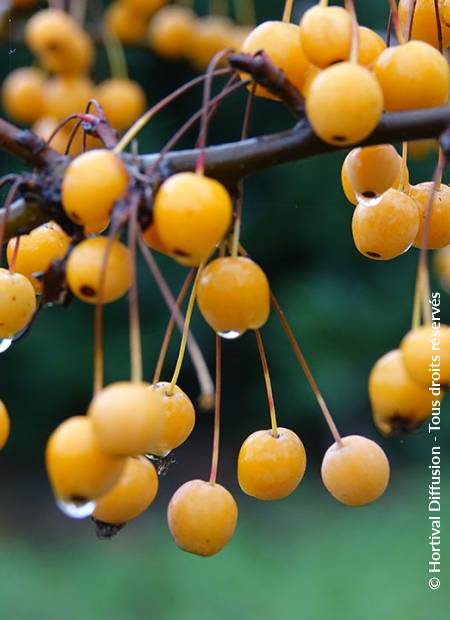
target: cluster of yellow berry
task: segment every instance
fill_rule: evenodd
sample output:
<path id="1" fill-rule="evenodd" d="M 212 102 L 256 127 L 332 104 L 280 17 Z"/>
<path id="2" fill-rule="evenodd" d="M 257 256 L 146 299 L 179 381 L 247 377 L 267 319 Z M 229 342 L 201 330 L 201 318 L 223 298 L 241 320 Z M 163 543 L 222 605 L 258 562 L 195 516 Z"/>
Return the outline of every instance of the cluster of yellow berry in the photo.
<path id="1" fill-rule="evenodd" d="M 36 134 L 47 140 L 52 137 L 51 144 L 53 149 L 65 153 L 77 119 L 66 122 L 68 117 L 85 111 L 90 101 L 94 99 L 100 103 L 111 126 L 118 131 L 125 129 L 143 113 L 146 107 L 146 95 L 137 83 L 124 77 L 113 77 L 95 86 L 89 77 L 94 59 L 94 45 L 90 36 L 72 16 L 60 9 L 44 9 L 34 14 L 27 22 L 24 35 L 26 44 L 36 57 L 39 66 L 18 68 L 12 71 L 2 84 L 2 103 L 7 114 L 17 122 L 32 126 Z M 71 155 L 81 153 L 83 145 L 83 136 L 81 132 L 75 135 L 69 147 Z M 101 143 L 87 135 L 87 145 L 91 148 Z"/>

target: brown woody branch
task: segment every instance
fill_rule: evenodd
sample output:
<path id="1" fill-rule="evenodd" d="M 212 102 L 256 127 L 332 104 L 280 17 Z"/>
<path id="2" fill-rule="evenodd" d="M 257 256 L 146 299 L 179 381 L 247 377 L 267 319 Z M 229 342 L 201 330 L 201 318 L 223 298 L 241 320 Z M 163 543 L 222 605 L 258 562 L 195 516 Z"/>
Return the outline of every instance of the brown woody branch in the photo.
<path id="1" fill-rule="evenodd" d="M 283 163 L 295 161 L 338 150 L 340 148 L 322 142 L 314 133 L 306 118 L 291 129 L 283 132 L 231 143 L 208 147 L 205 153 L 205 171 L 207 175 L 218 179 L 232 187 L 245 176 Z M 434 138 L 440 139 L 446 153 L 449 152 L 450 107 L 445 106 L 435 108 L 384 114 L 376 130 L 361 144 L 368 145 Z M 58 154 L 30 131 L 19 129 L 0 118 L 0 147 L 14 154 L 37 169 L 43 169 L 54 178 L 61 177 L 68 159 Z M 159 165 L 161 177 L 177 172 L 194 170 L 199 152 L 197 149 L 170 152 L 164 157 Z M 11 237 L 18 228 L 25 229 L 28 220 L 24 213 L 29 212 L 31 217 L 30 226 L 34 226 L 34 218 L 39 221 L 35 211 L 40 207 L 33 198 L 26 199 L 26 204 L 23 198 L 12 206 L 6 237 Z M 159 159 L 159 153 L 140 156 L 140 164 L 146 168 Z M 134 159 L 128 155 L 124 155 L 125 160 L 132 166 Z"/>

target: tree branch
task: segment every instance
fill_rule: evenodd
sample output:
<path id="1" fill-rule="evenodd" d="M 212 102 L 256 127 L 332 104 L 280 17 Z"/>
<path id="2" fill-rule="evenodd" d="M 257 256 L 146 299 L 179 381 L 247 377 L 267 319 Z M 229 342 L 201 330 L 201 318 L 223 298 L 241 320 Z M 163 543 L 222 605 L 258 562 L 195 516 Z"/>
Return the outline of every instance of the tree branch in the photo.
<path id="1" fill-rule="evenodd" d="M 338 150 L 340 148 L 322 142 L 314 133 L 306 118 L 291 129 L 283 132 L 231 143 L 208 147 L 205 152 L 205 174 L 223 182 L 229 187 L 234 188 L 239 180 L 248 175 L 283 163 L 295 161 Z M 447 155 L 450 149 L 450 106 L 385 114 L 376 129 L 361 145 L 370 145 L 441 137 L 444 150 Z M 18 129 L 0 118 L 0 147 L 14 154 L 52 178 L 52 185 L 57 188 L 69 159 L 57 153 L 30 131 Z M 17 202 L 12 207 L 5 241 L 20 230 L 32 229 L 40 219 L 36 214 L 39 200 L 34 201 L 32 196 Z M 198 149 L 168 152 L 161 160 L 159 167 L 159 179 L 177 172 L 194 170 L 199 153 Z M 146 169 L 159 159 L 159 153 L 140 156 L 139 165 Z M 125 154 L 124 159 L 131 166 L 135 165 L 136 157 Z M 0 218 L 4 214 L 0 208 Z"/>

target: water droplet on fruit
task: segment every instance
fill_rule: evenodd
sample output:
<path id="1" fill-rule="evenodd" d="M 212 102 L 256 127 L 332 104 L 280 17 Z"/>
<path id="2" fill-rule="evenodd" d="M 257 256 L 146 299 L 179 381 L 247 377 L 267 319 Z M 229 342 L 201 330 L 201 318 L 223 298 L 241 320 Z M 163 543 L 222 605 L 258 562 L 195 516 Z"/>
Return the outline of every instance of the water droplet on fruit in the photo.
<path id="1" fill-rule="evenodd" d="M 227 330 L 229 331 L 218 332 L 218 335 L 223 338 L 228 340 L 232 340 L 237 338 L 241 336 L 243 332 L 234 330 Z"/>
<path id="2" fill-rule="evenodd" d="M 75 519 L 83 519 L 88 517 L 92 515 L 96 508 L 96 504 L 94 501 L 74 500 L 68 501 L 64 501 L 60 499 L 56 499 L 57 505 L 64 514 L 69 517 Z"/>
<path id="3" fill-rule="evenodd" d="M 0 353 L 2 353 L 9 349 L 12 343 L 12 338 L 2 338 L 4 339 L 0 339 Z"/>
<path id="4" fill-rule="evenodd" d="M 373 206 L 377 204 L 382 200 L 383 196 L 383 194 L 375 195 L 374 197 L 370 197 L 366 195 L 358 193 L 355 193 L 356 197 L 359 204 L 361 204 L 365 206 Z"/>

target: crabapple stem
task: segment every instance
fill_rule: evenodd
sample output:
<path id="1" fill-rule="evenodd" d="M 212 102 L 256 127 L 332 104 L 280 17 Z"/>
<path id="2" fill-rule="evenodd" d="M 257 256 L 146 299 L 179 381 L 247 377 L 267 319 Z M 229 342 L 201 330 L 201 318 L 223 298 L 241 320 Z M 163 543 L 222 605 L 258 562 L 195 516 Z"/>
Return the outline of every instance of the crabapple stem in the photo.
<path id="1" fill-rule="evenodd" d="M 141 237 L 139 241 L 141 251 L 148 267 L 155 280 L 163 298 L 181 334 L 184 326 L 184 316 L 180 309 L 182 302 L 180 295 L 175 299 L 163 276 L 151 251 L 145 244 Z M 209 370 L 197 341 L 191 331 L 188 338 L 187 347 L 192 362 L 195 369 L 200 388 L 200 395 L 199 399 L 201 408 L 205 410 L 211 409 L 214 396 L 214 385 L 210 375 Z M 158 358 L 158 362 L 154 372 L 157 378 L 153 383 L 159 381 L 163 361 Z M 186 286 L 186 292 L 194 274 L 194 270 L 191 270 L 183 286 Z"/>
<path id="2" fill-rule="evenodd" d="M 238 189 L 237 187 L 238 195 L 236 201 L 236 211 L 232 242 L 232 249 L 231 254 L 234 258 L 238 255 L 242 218 L 243 195 L 244 189 L 244 183 L 242 179 L 238 182 Z M 247 98 L 246 106 L 244 114 L 241 136 L 242 140 L 246 139 L 249 131 L 249 127 L 253 105 L 255 89 L 256 89 L 256 85 L 254 84 Z"/>
<path id="3" fill-rule="evenodd" d="M 282 21 L 288 23 L 289 23 L 291 19 L 294 1 L 292 0 L 285 0 L 284 8 L 282 17 Z"/>
<path id="4" fill-rule="evenodd" d="M 221 373 L 222 358 L 221 353 L 221 338 L 217 333 L 215 336 L 215 394 L 214 417 L 214 423 L 213 442 L 211 466 L 209 482 L 212 484 L 216 483 L 218 467 L 220 436 L 220 424 L 221 402 L 221 382 L 222 384 Z"/>
<path id="5" fill-rule="evenodd" d="M 443 45 L 442 28 L 440 19 L 439 8 L 439 0 L 434 0 L 434 8 L 436 24 L 437 32 L 438 44 L 438 48 L 441 53 L 443 52 Z"/>
<path id="6" fill-rule="evenodd" d="M 121 42 L 115 35 L 105 30 L 103 34 L 103 39 L 109 65 L 111 77 L 116 78 L 127 78 L 128 76 L 127 64 L 126 59 Z"/>
<path id="7" fill-rule="evenodd" d="M 208 65 L 204 82 L 201 113 L 201 120 L 198 140 L 199 152 L 195 170 L 197 174 L 204 174 L 205 150 L 206 146 L 209 121 L 209 113 L 211 94 L 212 81 L 216 67 L 225 56 L 229 54 L 231 50 L 221 50 L 213 56 Z"/>
<path id="8" fill-rule="evenodd" d="M 395 0 L 388 0 L 391 14 L 391 21 L 399 44 L 405 43 L 405 39 L 402 31 L 400 25 L 398 15 L 397 5 Z"/>
<path id="9" fill-rule="evenodd" d="M 279 436 L 277 423 L 275 406 L 271 381 L 267 358 L 261 334 L 259 329 L 254 330 L 263 371 L 269 408 L 272 434 L 276 439 Z"/>
<path id="10" fill-rule="evenodd" d="M 200 276 L 203 268 L 204 262 L 202 262 L 198 267 L 192 288 L 186 312 L 185 321 L 177 361 L 171 381 L 166 391 L 167 395 L 172 396 L 180 373 L 182 364 L 184 357 L 189 331 L 189 327 L 193 311 Z"/>
<path id="11" fill-rule="evenodd" d="M 132 205 L 130 212 L 128 238 L 128 242 L 131 258 L 131 286 L 129 292 L 130 341 L 131 367 L 131 380 L 137 382 L 141 382 L 143 377 L 142 358 L 142 351 L 140 327 L 139 313 L 138 292 L 136 262 L 136 248 L 138 228 L 137 218 L 138 202 L 136 199 Z"/>
<path id="12" fill-rule="evenodd" d="M 176 320 L 176 310 L 179 310 L 183 302 L 192 280 L 194 274 L 194 270 L 191 270 L 188 274 L 184 281 L 177 298 L 174 302 L 170 318 L 168 322 L 155 369 L 152 382 L 154 384 L 160 380 L 162 370 L 167 353 L 168 348 L 173 332 L 174 327 Z"/>
<path id="13" fill-rule="evenodd" d="M 315 396 L 323 415 L 336 443 L 341 447 L 343 445 L 342 440 L 335 423 L 315 380 L 303 354 L 303 353 L 279 304 L 273 293 L 271 291 L 271 300 L 281 324 L 288 338 L 295 355 L 306 377 Z"/>
<path id="14" fill-rule="evenodd" d="M 114 154 L 120 154 L 136 136 L 149 121 L 160 111 L 180 96 L 198 84 L 206 80 L 207 75 L 201 75 L 181 86 L 156 104 L 140 117 L 128 130 L 121 139 L 113 150 Z M 213 77 L 230 74 L 231 69 L 220 69 L 213 72 Z"/>
<path id="15" fill-rule="evenodd" d="M 351 48 L 349 61 L 353 63 L 358 63 L 359 45 L 359 31 L 357 18 L 354 4 L 354 0 L 345 0 L 345 5 L 347 10 L 350 14 L 351 18 Z"/>
<path id="16" fill-rule="evenodd" d="M 406 36 L 408 41 L 411 39 L 412 35 L 412 31 L 413 25 L 416 6 L 417 0 L 410 0 L 409 5 L 408 11 L 407 30 Z"/>
<path id="17" fill-rule="evenodd" d="M 17 236 L 14 245 L 13 253 L 10 264 L 9 265 L 9 269 L 10 273 L 14 273 L 15 269 L 15 266 L 19 249 L 21 236 Z"/>
<path id="18" fill-rule="evenodd" d="M 400 177 L 398 190 L 402 192 L 405 190 L 405 178 L 407 165 L 408 149 L 408 144 L 405 140 L 402 143 L 402 157 L 401 162 Z"/>
<path id="19" fill-rule="evenodd" d="M 13 200 L 20 185 L 21 179 L 15 175 L 6 175 L 0 182 L 0 187 L 8 183 L 12 183 L 10 190 L 9 190 L 5 200 L 5 204 L 1 214 L 0 221 L 0 253 L 2 248 L 11 205 Z"/>

